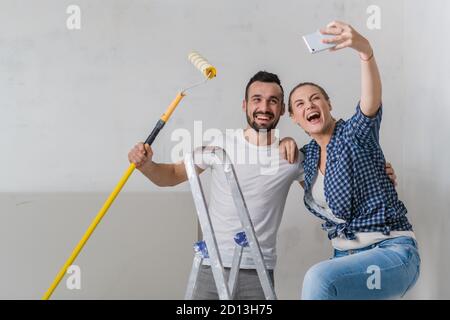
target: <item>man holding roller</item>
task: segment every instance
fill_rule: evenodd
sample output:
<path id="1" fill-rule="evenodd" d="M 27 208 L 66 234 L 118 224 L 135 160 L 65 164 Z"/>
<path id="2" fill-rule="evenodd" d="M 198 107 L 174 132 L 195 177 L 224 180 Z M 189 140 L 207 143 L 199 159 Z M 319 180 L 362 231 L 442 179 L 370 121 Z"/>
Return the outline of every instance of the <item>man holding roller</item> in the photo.
<path id="1" fill-rule="evenodd" d="M 276 263 L 276 240 L 288 192 L 292 183 L 296 181 L 303 183 L 303 159 L 293 139 L 285 139 L 280 145 L 275 136 L 275 128 L 285 111 L 284 92 L 279 79 L 275 74 L 261 71 L 252 77 L 246 87 L 242 108 L 245 113 L 248 125 L 233 136 L 225 135 L 225 139 L 213 145 L 224 149 L 231 157 L 255 230 L 272 283 L 274 278 L 273 273 Z M 226 178 L 221 170 L 217 170 L 212 166 L 209 209 L 219 249 L 227 277 L 229 273 L 235 248 L 234 235 L 241 231 L 241 224 L 235 209 Z M 156 163 L 152 161 L 153 151 L 149 145 L 138 143 L 129 153 L 128 158 L 141 172 L 155 184 L 162 187 L 175 186 L 187 180 L 187 174 L 183 163 L 169 164 Z M 253 299 L 264 300 L 265 296 L 253 262 L 249 252 L 244 250 L 235 296 L 236 299 Z M 194 299 L 219 299 L 210 265 L 206 259 L 200 271 Z M 201 173 L 209 167 L 201 161 L 202 148 L 195 150 L 197 170 Z M 393 170 L 388 166 L 387 170 L 395 180 Z M 257 157 L 258 161 L 251 161 L 252 155 Z M 283 156 L 280 160 L 280 152 Z"/>

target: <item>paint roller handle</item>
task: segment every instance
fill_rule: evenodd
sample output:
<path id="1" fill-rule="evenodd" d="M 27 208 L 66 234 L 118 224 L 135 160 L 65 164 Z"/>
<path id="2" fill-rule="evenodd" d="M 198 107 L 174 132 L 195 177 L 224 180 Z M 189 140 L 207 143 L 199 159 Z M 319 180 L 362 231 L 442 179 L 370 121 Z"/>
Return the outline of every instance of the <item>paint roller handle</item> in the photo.
<path id="1" fill-rule="evenodd" d="M 150 134 L 145 141 L 146 144 L 151 145 L 153 145 L 152 144 L 159 133 L 165 125 L 179 103 L 185 95 L 183 92 L 180 92 L 171 103 L 164 114 L 161 117 L 158 121 Z"/>
<path id="2" fill-rule="evenodd" d="M 145 141 L 145 144 L 151 145 L 154 141 L 157 136 L 164 126 L 165 124 L 164 120 L 159 119 L 152 131 Z"/>
<path id="3" fill-rule="evenodd" d="M 147 144 L 145 144 L 141 142 L 139 142 L 132 148 L 128 154 L 128 158 L 129 162 L 135 164 L 136 168 L 140 170 L 144 167 L 145 167 L 152 163 L 153 151 L 151 147 Z"/>
<path id="4" fill-rule="evenodd" d="M 117 196 L 136 167 L 134 163 L 131 163 L 129 167 L 94 219 L 86 232 L 73 251 L 71 255 L 57 275 L 49 288 L 44 295 L 43 298 L 45 300 L 49 299 L 64 276 L 68 267 L 72 264 L 99 223 Z M 151 145 L 172 114 L 179 103 L 185 95 L 184 92 L 179 92 L 155 126 L 151 133 L 145 141 L 146 144 Z M 189 60 L 204 74 L 207 79 L 211 79 L 216 76 L 217 72 L 215 68 L 212 66 L 203 58 L 196 53 L 194 53 L 189 56 Z"/>

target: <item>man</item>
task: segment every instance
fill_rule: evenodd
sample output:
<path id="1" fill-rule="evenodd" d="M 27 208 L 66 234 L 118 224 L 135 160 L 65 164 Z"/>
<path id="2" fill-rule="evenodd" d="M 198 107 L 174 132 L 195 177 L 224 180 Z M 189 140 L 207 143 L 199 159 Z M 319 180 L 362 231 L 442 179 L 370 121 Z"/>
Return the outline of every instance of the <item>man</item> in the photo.
<path id="1" fill-rule="evenodd" d="M 213 145 L 223 148 L 231 157 L 248 208 L 270 277 L 273 284 L 273 273 L 276 263 L 276 239 L 289 189 L 294 181 L 303 182 L 303 168 L 302 159 L 298 159 L 296 146 L 292 139 L 285 140 L 281 148 L 275 136 L 275 128 L 285 111 L 284 92 L 279 79 L 276 75 L 265 71 L 260 71 L 252 77 L 246 87 L 242 108 L 246 115 L 248 125 L 244 130 L 240 130 L 234 135 L 225 135 L 225 140 Z M 224 173 L 213 165 L 211 178 L 209 210 L 223 264 L 228 277 L 235 246 L 233 238 L 236 233 L 242 231 Z M 184 163 L 170 164 L 161 164 L 152 162 L 153 151 L 150 146 L 139 143 L 129 152 L 129 161 L 136 164 L 136 168 L 155 184 L 162 187 L 177 185 L 187 180 Z M 244 250 L 236 291 L 235 299 L 265 299 L 263 291 L 252 259 L 248 251 Z M 194 299 L 219 299 L 209 261 L 206 260 L 201 268 Z M 200 161 L 196 162 L 198 173 L 202 172 L 209 167 L 195 156 Z M 280 150 L 284 155 L 289 161 L 279 158 Z M 251 161 L 252 155 L 257 157 L 258 161 Z M 196 154 L 203 152 L 201 148 L 196 150 Z"/>

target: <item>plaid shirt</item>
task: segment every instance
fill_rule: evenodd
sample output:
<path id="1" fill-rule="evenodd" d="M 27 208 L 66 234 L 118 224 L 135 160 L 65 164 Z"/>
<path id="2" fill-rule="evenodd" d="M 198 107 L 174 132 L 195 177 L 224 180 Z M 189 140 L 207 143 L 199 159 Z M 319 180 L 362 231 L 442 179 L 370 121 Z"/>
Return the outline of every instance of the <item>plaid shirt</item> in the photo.
<path id="1" fill-rule="evenodd" d="M 379 132 L 382 115 L 382 106 L 374 118 L 369 118 L 363 114 L 358 103 L 355 115 L 349 121 L 339 120 L 336 124 L 333 135 L 327 148 L 326 171 L 324 185 L 325 197 L 328 205 L 337 219 L 332 219 L 321 211 L 321 207 L 317 206 L 311 196 L 311 187 L 318 170 L 320 151 L 320 146 L 313 140 L 301 149 L 304 155 L 305 189 L 304 201 L 306 206 L 312 213 L 325 221 L 322 226 L 328 233 L 329 240 L 338 236 L 354 241 L 356 232 L 381 232 L 385 235 L 389 235 L 391 231 L 412 231 L 412 227 L 406 217 L 407 209 L 399 199 L 394 186 L 385 171 L 385 159 L 379 143 Z"/>

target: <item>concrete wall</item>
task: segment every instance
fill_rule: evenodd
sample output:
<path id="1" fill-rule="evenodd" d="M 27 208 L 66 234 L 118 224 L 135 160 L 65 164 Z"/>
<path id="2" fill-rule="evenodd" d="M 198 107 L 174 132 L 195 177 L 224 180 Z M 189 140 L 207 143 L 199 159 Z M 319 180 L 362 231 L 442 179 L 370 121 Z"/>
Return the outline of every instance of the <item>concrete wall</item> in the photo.
<path id="1" fill-rule="evenodd" d="M 437 0 L 428 2 L 422 1 L 405 1 L 403 46 L 404 68 L 403 115 L 399 130 L 402 134 L 401 152 L 402 158 L 400 170 L 401 182 L 400 188 L 415 222 L 417 234 L 421 245 L 422 264 L 422 276 L 414 293 L 417 298 L 449 299 L 450 295 L 448 270 L 450 269 L 450 218 L 449 214 L 450 202 L 449 194 L 450 186 L 450 151 L 448 147 L 450 139 L 450 130 L 448 124 L 450 117 L 450 94 L 447 87 L 450 82 L 450 64 L 446 53 L 449 49 L 449 43 L 445 41 L 450 26 L 450 22 L 447 17 L 450 10 L 450 5 L 448 1 Z"/>
<path id="2" fill-rule="evenodd" d="M 186 193 L 122 193 L 95 231 L 74 264 L 81 269 L 81 290 L 69 290 L 66 285 L 67 277 L 63 279 L 52 297 L 59 299 L 183 299 L 193 255 L 192 244 L 197 238 L 195 213 L 191 195 Z M 1 265 L 0 281 L 1 285 L 0 299 L 39 299 L 50 285 L 60 268 L 68 257 L 108 195 L 101 193 L 22 193 L 20 194 L 2 194 L 0 198 L 2 217 L 0 228 L 0 248 L 3 257 Z"/>
<path id="3" fill-rule="evenodd" d="M 315 30 L 333 19 L 348 21 L 370 39 L 374 47 L 383 77 L 385 110 L 381 138 L 386 157 L 393 163 L 399 177 L 399 193 L 406 204 L 420 242 L 423 264 L 422 276 L 409 298 L 449 298 L 448 209 L 449 176 L 447 166 L 450 151 L 445 148 L 450 132 L 445 126 L 448 115 L 448 62 L 443 34 L 448 25 L 445 14 L 449 6 L 445 0 L 373 1 L 348 0 L 320 1 L 219 1 L 191 0 L 187 1 L 63 0 L 20 1 L 4 0 L 0 2 L 0 147 L 0 247 L 3 257 L 0 267 L 0 298 L 39 298 L 54 276 L 127 166 L 127 151 L 138 141 L 144 139 L 179 88 L 202 79 L 200 75 L 187 61 L 186 54 L 194 49 L 203 54 L 218 68 L 219 76 L 207 85 L 190 93 L 155 142 L 155 160 L 171 161 L 171 152 L 176 143 L 171 136 L 178 129 L 185 129 L 194 134 L 194 121 L 201 120 L 203 129 L 216 128 L 221 130 L 246 126 L 240 107 L 246 82 L 256 71 L 263 69 L 278 73 L 287 92 L 299 81 L 314 81 L 324 85 L 331 97 L 336 118 L 351 116 L 359 96 L 359 63 L 355 52 L 345 51 L 332 54 L 309 55 L 300 36 Z M 55 298 L 182 298 L 192 258 L 191 244 L 198 235 L 194 209 L 187 184 L 171 189 L 159 189 L 136 172 L 77 260 L 82 270 L 82 290 L 69 290 L 63 285 L 56 291 Z M 302 203 L 300 187 L 293 186 L 287 202 L 278 242 L 279 263 L 276 275 L 276 288 L 280 298 L 298 299 L 304 273 L 311 265 L 329 257 L 331 248 L 319 226 L 319 221 L 308 214 Z M 299 145 L 309 141 L 304 134 L 286 116 L 279 123 L 281 135 L 295 137 Z M 368 30 L 366 8 L 374 3 L 381 8 L 382 30 Z M 68 30 L 66 9 L 71 3 L 81 7 L 81 30 Z"/>

